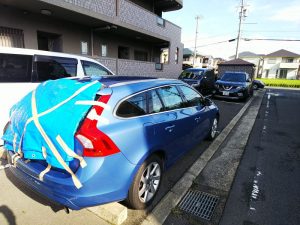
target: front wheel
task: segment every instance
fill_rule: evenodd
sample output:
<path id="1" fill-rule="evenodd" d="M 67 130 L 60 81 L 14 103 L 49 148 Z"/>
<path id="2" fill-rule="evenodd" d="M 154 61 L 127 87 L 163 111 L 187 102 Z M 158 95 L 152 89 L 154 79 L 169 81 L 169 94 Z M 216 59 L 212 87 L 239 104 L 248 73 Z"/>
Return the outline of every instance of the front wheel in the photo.
<path id="1" fill-rule="evenodd" d="M 210 129 L 209 133 L 207 137 L 208 140 L 212 140 L 216 137 L 218 126 L 218 119 L 216 118 L 214 118 L 213 122 Z"/>
<path id="2" fill-rule="evenodd" d="M 131 208 L 138 209 L 143 209 L 149 206 L 152 202 L 154 198 L 158 191 L 161 182 L 162 174 L 162 162 L 161 158 L 156 155 L 152 155 L 143 163 L 139 169 L 129 190 L 127 202 Z"/>

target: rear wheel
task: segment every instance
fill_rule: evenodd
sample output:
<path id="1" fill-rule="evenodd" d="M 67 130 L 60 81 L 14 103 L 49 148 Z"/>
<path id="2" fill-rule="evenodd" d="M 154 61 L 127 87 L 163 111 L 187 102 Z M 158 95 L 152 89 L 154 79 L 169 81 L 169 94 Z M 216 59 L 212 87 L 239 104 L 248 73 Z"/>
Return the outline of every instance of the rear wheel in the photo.
<path id="1" fill-rule="evenodd" d="M 156 155 L 152 155 L 143 163 L 139 169 L 129 190 L 127 201 L 130 207 L 136 209 L 143 209 L 151 204 L 155 196 L 158 191 L 161 181 L 162 175 L 162 162 L 161 158 Z"/>
<path id="2" fill-rule="evenodd" d="M 256 84 L 254 84 L 253 87 L 254 90 L 257 90 L 258 89 L 258 85 Z"/>
<path id="3" fill-rule="evenodd" d="M 212 140 L 216 137 L 218 126 L 218 119 L 216 118 L 214 118 L 213 122 L 210 129 L 209 133 L 207 137 L 208 140 Z"/>

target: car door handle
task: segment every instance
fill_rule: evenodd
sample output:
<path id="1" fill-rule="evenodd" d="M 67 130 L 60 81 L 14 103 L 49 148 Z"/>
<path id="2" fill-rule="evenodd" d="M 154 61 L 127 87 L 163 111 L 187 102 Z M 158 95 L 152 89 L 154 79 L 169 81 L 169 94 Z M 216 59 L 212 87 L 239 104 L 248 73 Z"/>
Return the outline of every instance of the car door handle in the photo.
<path id="1" fill-rule="evenodd" d="M 196 117 L 195 120 L 198 124 L 198 121 L 199 123 L 200 117 Z"/>
<path id="2" fill-rule="evenodd" d="M 175 127 L 175 125 L 173 125 L 165 127 L 165 130 L 171 132 L 172 132 Z"/>

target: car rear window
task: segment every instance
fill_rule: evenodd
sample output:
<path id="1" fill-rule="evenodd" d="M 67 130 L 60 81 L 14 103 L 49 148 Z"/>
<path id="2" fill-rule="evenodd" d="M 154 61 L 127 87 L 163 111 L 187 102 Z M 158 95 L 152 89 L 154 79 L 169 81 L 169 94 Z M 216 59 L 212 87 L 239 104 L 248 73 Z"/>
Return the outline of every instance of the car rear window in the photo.
<path id="1" fill-rule="evenodd" d="M 147 113 L 147 102 L 146 93 L 141 93 L 129 98 L 121 103 L 118 108 L 116 112 L 116 115 L 120 117 L 128 118 L 138 116 L 146 115 Z"/>
<path id="2" fill-rule="evenodd" d="M 223 81 L 238 82 L 246 82 L 246 75 L 242 73 L 226 73 L 222 76 L 221 80 Z"/>
<path id="3" fill-rule="evenodd" d="M 31 80 L 31 74 L 32 56 L 23 55 L 11 54 L 0 54 L 0 82 L 30 82 Z"/>

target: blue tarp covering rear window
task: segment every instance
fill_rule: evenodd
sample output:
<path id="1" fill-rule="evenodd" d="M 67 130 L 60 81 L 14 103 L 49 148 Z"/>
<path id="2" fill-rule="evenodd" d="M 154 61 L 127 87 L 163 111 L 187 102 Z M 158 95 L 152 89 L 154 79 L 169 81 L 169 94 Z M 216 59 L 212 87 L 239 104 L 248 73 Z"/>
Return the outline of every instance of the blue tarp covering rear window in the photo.
<path id="1" fill-rule="evenodd" d="M 68 79 L 61 79 L 59 80 L 48 81 L 39 85 L 36 90 L 30 93 L 12 107 L 10 113 L 11 123 L 2 138 L 4 140 L 6 149 L 12 151 L 17 152 L 21 149 L 24 158 L 31 159 L 45 160 L 52 166 L 64 169 L 54 155 L 32 119 L 33 113 L 32 102 L 34 95 L 36 100 L 36 105 L 38 116 L 38 120 L 47 135 L 65 162 L 68 164 L 74 159 L 65 152 L 57 141 L 59 135 L 69 148 L 76 153 L 74 142 L 74 136 L 81 121 L 92 105 L 75 104 L 78 101 L 94 101 L 97 92 L 101 89 L 101 83 L 97 81 L 84 81 Z M 46 150 L 46 159 L 43 155 L 42 147 Z"/>

